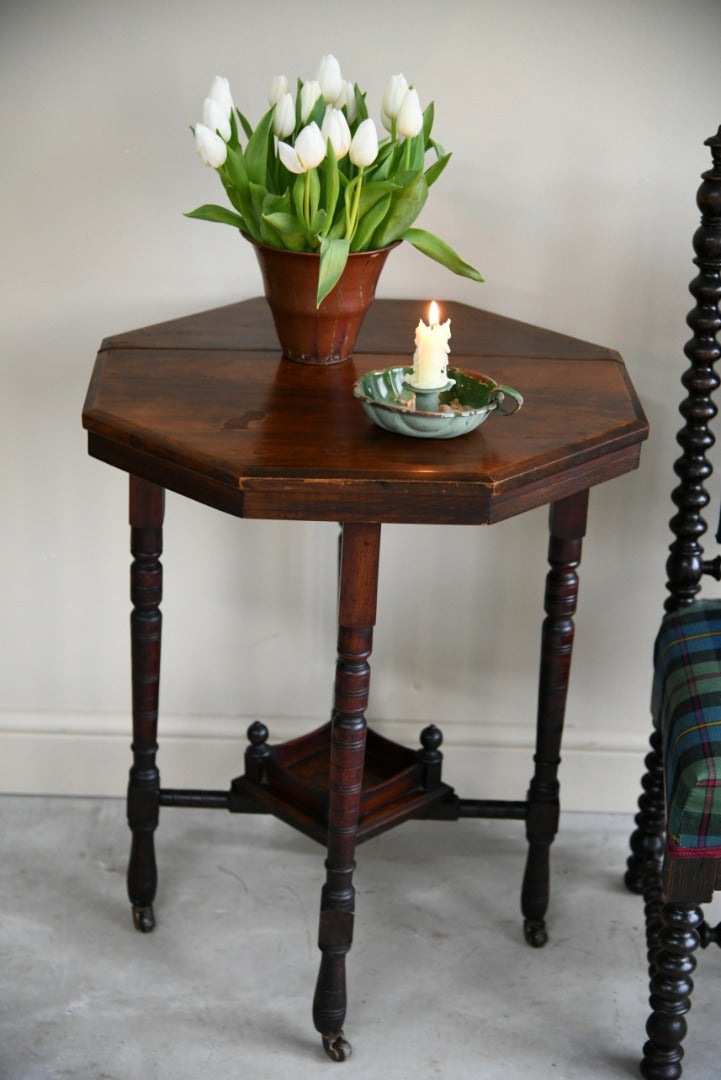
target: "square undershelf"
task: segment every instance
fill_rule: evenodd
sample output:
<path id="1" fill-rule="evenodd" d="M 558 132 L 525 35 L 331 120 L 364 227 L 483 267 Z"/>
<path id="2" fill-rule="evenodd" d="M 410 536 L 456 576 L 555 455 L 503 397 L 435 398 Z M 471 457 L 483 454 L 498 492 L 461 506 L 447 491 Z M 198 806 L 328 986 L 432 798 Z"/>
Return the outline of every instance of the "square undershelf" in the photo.
<path id="1" fill-rule="evenodd" d="M 330 735 L 331 727 L 330 723 L 297 739 L 275 746 L 268 746 L 269 754 L 264 765 L 263 781 L 258 782 L 241 776 L 236 782 L 277 817 L 319 842 L 326 844 L 329 797 Z M 420 813 L 436 802 L 455 798 L 453 789 L 441 782 L 430 788 L 424 786 L 425 765 L 420 759 L 423 750 L 410 750 L 369 730 L 367 734 L 359 823 L 356 839 L 357 844 Z"/>

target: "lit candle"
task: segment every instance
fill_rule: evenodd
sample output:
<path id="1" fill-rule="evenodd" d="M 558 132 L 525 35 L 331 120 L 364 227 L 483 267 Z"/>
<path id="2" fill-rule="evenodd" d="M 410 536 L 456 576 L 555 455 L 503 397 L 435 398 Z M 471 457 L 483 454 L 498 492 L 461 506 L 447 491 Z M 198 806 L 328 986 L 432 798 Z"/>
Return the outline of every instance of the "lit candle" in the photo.
<path id="1" fill-rule="evenodd" d="M 449 318 L 444 324 L 439 323 L 439 311 L 437 303 L 432 301 L 429 311 L 429 326 L 420 320 L 415 332 L 415 352 L 413 358 L 413 372 L 409 380 L 410 384 L 419 389 L 432 389 L 444 386 L 447 381 L 448 356 L 450 349 L 448 342 L 451 335 Z"/>

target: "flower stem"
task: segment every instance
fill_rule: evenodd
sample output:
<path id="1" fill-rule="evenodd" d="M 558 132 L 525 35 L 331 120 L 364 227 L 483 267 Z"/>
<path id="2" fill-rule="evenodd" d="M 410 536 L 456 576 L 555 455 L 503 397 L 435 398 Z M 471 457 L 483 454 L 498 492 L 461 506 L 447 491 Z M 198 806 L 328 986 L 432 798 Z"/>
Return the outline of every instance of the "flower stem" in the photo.
<path id="1" fill-rule="evenodd" d="M 351 242 L 357 227 L 357 222 L 360 196 L 363 178 L 364 167 L 360 165 L 357 181 L 357 185 L 354 194 L 352 209 L 351 214 L 351 218 L 346 230 L 346 235 Z"/>
<path id="2" fill-rule="evenodd" d="M 307 229 L 309 233 L 310 231 L 310 170 L 305 171 L 304 199 L 303 204 L 304 216 Z"/>

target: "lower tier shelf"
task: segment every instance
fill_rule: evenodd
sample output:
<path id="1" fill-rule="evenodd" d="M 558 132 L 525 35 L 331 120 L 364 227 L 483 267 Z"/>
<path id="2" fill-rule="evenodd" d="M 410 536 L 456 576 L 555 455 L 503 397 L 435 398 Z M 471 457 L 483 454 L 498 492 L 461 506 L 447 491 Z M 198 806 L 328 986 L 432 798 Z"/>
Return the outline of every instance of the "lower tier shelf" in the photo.
<path id="1" fill-rule="evenodd" d="M 328 787 L 331 723 L 308 734 L 277 746 L 263 745 L 255 748 L 255 757 L 263 759 L 252 777 L 247 773 L 233 781 L 232 792 L 237 795 L 245 794 L 265 806 L 269 812 L 321 843 L 326 843 L 329 796 Z M 436 804 L 447 803 L 449 812 L 456 799 L 453 789 L 440 781 L 440 755 L 437 750 L 410 750 L 368 730 L 366 743 L 360 817 L 356 842 L 361 842 L 412 817 L 424 816 Z"/>

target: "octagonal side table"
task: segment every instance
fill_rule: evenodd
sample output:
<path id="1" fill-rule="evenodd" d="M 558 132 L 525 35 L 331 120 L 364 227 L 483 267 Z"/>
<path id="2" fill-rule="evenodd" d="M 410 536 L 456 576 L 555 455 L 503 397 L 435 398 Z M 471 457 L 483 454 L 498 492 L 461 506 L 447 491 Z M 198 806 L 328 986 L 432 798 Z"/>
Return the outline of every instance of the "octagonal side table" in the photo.
<path id="1" fill-rule="evenodd" d="M 319 937 L 321 963 L 312 1010 L 328 1056 L 343 1061 L 350 1049 L 341 1032 L 346 1010 L 345 958 L 352 941 L 356 844 L 413 817 L 455 821 L 464 816 L 523 819 L 529 846 L 521 896 L 525 935 L 533 947 L 545 944 L 549 883 L 549 849 L 558 828 L 560 750 L 573 641 L 579 565 L 590 488 L 636 468 L 647 423 L 620 356 L 612 350 L 452 302 L 443 304 L 444 317 L 452 317 L 454 366 L 490 375 L 524 394 L 525 408 L 511 421 L 490 421 L 462 438 L 442 441 L 404 438 L 374 426 L 352 396 L 354 381 L 366 371 L 410 362 L 412 331 L 422 307 L 418 301 L 375 301 L 363 327 L 353 359 L 333 367 L 311 367 L 281 359 L 265 300 L 256 299 L 107 338 L 98 354 L 83 414 L 91 455 L 130 474 L 133 727 L 133 758 L 128 789 L 128 821 L 133 834 L 127 884 L 137 929 L 152 930 L 156 874 L 154 836 L 161 806 L 224 808 L 234 813 L 271 813 L 326 847 L 326 880 L 322 889 Z M 161 787 L 156 761 L 161 624 L 163 507 L 165 488 L 237 517 L 338 521 L 342 528 L 335 698 L 330 722 L 283 745 L 272 745 L 262 722 L 249 726 L 244 772 L 222 792 Z M 400 746 L 367 729 L 366 719 L 382 523 L 490 524 L 549 504 L 549 542 L 533 774 L 525 800 L 462 799 L 441 778 L 441 733 L 434 724 L 422 731 L 420 750 Z"/>

